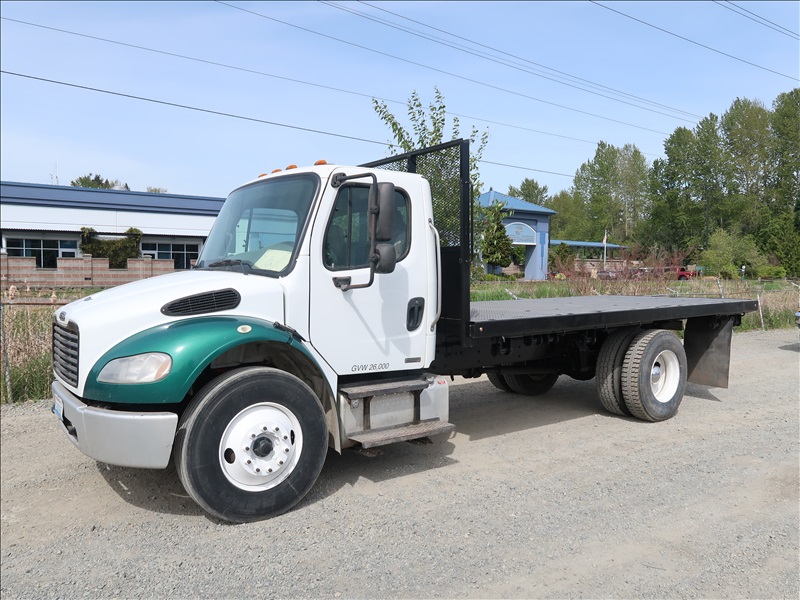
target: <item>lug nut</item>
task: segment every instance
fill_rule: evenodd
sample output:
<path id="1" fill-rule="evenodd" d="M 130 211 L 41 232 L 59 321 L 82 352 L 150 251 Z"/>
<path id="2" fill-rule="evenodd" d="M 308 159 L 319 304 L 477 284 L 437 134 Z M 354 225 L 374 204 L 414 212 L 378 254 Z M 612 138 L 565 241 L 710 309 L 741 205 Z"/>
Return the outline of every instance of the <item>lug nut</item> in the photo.
<path id="1" fill-rule="evenodd" d="M 289 452 L 289 448 L 284 448 L 284 452 L 287 453 Z"/>
<path id="2" fill-rule="evenodd" d="M 251 439 L 255 439 L 256 435 L 255 437 L 255 434 L 251 434 Z"/>
<path id="3" fill-rule="evenodd" d="M 276 426 L 275 429 L 276 432 L 280 431 L 279 427 Z"/>
<path id="4" fill-rule="evenodd" d="M 260 473 L 260 468 L 256 468 L 255 471 L 256 473 Z"/>
<path id="5" fill-rule="evenodd" d="M 244 447 L 246 448 L 243 450 L 248 451 L 250 450 L 250 447 Z"/>
<path id="6" fill-rule="evenodd" d="M 249 464 L 247 465 L 251 464 L 251 460 L 248 459 L 246 462 L 246 464 Z"/>
<path id="7" fill-rule="evenodd" d="M 284 435 L 283 438 L 285 440 L 289 439 L 288 438 L 288 436 Z"/>
<path id="8" fill-rule="evenodd" d="M 283 465 L 284 463 L 284 461 L 279 461 L 279 465 Z"/>
<path id="9" fill-rule="evenodd" d="M 266 431 L 265 432 L 267 431 L 267 427 L 265 425 L 263 428 L 262 426 L 262 431 Z"/>
<path id="10" fill-rule="evenodd" d="M 270 467 L 268 470 L 269 473 L 272 473 L 273 471 Z"/>

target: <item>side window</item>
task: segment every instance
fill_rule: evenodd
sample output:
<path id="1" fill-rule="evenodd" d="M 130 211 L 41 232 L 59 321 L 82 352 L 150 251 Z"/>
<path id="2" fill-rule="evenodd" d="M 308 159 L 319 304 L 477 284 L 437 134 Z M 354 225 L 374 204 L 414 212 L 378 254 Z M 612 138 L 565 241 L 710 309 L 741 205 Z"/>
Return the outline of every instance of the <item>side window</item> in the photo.
<path id="1" fill-rule="evenodd" d="M 369 266 L 368 202 L 369 188 L 365 186 L 344 186 L 338 193 L 323 245 L 323 260 L 326 267 L 333 270 L 359 268 L 365 268 Z M 409 221 L 410 209 L 408 200 L 402 192 L 395 191 L 395 211 L 393 223 L 393 234 L 391 242 L 395 245 L 399 262 L 407 255 L 410 241 Z"/>

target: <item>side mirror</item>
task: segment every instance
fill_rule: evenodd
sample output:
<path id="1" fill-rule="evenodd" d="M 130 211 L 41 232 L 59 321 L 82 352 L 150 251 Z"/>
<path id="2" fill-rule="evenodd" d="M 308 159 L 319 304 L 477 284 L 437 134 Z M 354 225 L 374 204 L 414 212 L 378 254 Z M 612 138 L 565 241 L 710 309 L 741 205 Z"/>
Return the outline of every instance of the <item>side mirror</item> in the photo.
<path id="1" fill-rule="evenodd" d="M 394 244 L 384 243 L 376 244 L 375 253 L 376 261 L 374 265 L 374 273 L 385 274 L 392 273 L 395 269 L 397 258 L 396 250 Z"/>
<path id="2" fill-rule="evenodd" d="M 395 192 L 395 187 L 393 183 L 389 182 L 382 182 L 377 184 L 377 219 L 375 237 L 376 242 L 387 242 L 392 239 L 395 208 L 395 202 L 394 198 Z"/>

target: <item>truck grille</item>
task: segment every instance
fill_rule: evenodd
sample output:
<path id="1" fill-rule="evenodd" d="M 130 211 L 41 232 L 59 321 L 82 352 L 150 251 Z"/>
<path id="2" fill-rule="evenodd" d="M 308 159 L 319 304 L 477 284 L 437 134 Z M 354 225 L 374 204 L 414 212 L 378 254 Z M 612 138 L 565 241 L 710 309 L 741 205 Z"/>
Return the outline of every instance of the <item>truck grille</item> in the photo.
<path id="1" fill-rule="evenodd" d="M 79 348 L 79 334 L 78 327 L 73 323 L 68 323 L 66 326 L 54 321 L 53 330 L 53 364 L 56 374 L 74 387 L 78 386 Z"/>
<path id="2" fill-rule="evenodd" d="M 233 289 L 224 289 L 190 296 L 175 300 L 163 306 L 161 310 L 162 314 L 169 316 L 181 316 L 194 315 L 229 310 L 235 308 L 239 305 L 241 298 L 238 292 Z"/>

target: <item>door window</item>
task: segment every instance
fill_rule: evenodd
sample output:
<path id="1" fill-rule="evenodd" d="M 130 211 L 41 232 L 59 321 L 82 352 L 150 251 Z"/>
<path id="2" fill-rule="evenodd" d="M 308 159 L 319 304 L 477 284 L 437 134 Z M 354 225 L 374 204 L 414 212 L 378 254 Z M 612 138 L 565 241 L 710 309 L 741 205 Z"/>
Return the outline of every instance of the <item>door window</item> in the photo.
<path id="1" fill-rule="evenodd" d="M 323 260 L 326 267 L 332 270 L 338 270 L 368 267 L 370 245 L 368 229 L 369 223 L 368 205 L 369 195 L 369 186 L 344 186 L 338 193 L 333 212 L 325 236 L 323 248 Z M 410 209 L 407 197 L 396 189 L 394 199 L 393 235 L 390 243 L 394 244 L 399 262 L 407 255 L 410 242 Z"/>

